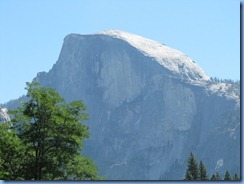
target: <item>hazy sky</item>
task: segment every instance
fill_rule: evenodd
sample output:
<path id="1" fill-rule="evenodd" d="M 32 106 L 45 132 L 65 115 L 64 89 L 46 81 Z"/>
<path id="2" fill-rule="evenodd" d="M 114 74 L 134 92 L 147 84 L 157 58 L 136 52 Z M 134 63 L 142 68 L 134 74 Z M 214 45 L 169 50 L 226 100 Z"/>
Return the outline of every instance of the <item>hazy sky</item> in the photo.
<path id="1" fill-rule="evenodd" d="M 193 59 L 210 76 L 222 78 L 230 78 L 235 80 L 239 79 L 240 73 L 240 0 L 130 0 L 1 0 L 0 3 L 0 74 L 0 103 L 4 103 L 11 99 L 14 99 L 25 93 L 25 82 L 31 82 L 38 72 L 45 71 L 49 71 L 57 60 L 61 49 L 64 37 L 70 33 L 90 34 L 104 30 L 113 29 L 118 29 L 137 34 L 158 41 L 181 51 Z"/>

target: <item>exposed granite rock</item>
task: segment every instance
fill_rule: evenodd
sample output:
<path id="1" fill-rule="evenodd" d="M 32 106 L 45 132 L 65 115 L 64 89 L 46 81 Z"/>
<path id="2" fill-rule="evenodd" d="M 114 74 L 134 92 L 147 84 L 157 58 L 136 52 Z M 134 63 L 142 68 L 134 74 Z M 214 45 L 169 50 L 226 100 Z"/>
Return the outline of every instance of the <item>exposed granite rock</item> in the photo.
<path id="1" fill-rule="evenodd" d="M 204 161 L 210 174 L 217 170 L 223 173 L 228 170 L 232 173 L 240 173 L 240 99 L 224 90 L 224 93 L 220 93 L 217 87 L 212 84 L 207 75 L 189 58 L 177 51 L 178 56 L 170 56 L 177 52 L 167 48 L 167 58 L 159 58 L 163 54 L 155 56 L 132 44 L 127 36 L 123 39 L 119 36 L 101 33 L 92 35 L 85 35 L 71 34 L 66 36 L 58 61 L 48 73 L 43 72 L 38 74 L 34 80 L 48 87 L 54 87 L 68 101 L 82 99 L 88 108 L 89 118 L 87 124 L 90 128 L 91 136 L 85 143 L 84 153 L 93 159 L 98 166 L 100 174 L 112 180 L 152 180 L 165 179 L 176 180 L 184 178 L 187 158 L 190 152 L 195 153 L 197 158 Z M 156 49 L 165 47 L 162 45 L 151 45 Z M 185 61 L 181 63 L 181 58 Z"/>
<path id="2" fill-rule="evenodd" d="M 0 124 L 3 123 L 9 122 L 10 120 L 10 118 L 7 112 L 8 112 L 6 108 L 1 108 L 0 106 Z"/>

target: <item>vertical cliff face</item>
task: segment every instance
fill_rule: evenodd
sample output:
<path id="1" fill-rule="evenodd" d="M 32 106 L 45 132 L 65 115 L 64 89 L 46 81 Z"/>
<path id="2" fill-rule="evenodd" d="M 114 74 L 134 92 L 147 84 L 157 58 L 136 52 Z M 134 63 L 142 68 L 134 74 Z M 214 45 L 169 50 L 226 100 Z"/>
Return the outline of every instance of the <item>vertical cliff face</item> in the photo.
<path id="1" fill-rule="evenodd" d="M 224 172 L 228 169 L 231 173 L 240 172 L 240 123 L 239 98 L 234 94 L 228 92 L 229 86 L 222 87 L 212 83 L 202 69 L 189 58 L 182 53 L 159 43 L 131 34 L 119 31 L 108 31 L 92 35 L 69 34 L 65 39 L 58 61 L 48 73 L 43 72 L 38 74 L 34 80 L 39 82 L 44 86 L 56 88 L 59 93 L 69 101 L 82 99 L 88 108 L 89 118 L 87 124 L 90 128 L 91 138 L 86 141 L 84 153 L 93 159 L 98 166 L 100 174 L 114 180 L 129 180 L 180 179 L 184 178 L 187 158 L 190 152 L 194 152 L 199 160 L 203 160 L 210 172 Z"/>

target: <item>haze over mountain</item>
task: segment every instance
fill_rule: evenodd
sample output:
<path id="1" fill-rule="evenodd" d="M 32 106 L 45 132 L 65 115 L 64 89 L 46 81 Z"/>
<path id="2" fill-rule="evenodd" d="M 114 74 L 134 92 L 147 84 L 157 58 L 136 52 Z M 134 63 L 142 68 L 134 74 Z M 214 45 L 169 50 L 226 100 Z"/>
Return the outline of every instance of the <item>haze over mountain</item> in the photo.
<path id="1" fill-rule="evenodd" d="M 228 170 L 232 173 L 240 173 L 240 97 L 233 88 L 232 84 L 212 82 L 202 69 L 192 59 L 181 52 L 154 41 L 129 33 L 117 30 L 109 30 L 90 35 L 70 34 L 65 37 L 62 49 L 58 60 L 49 72 L 40 72 L 34 80 L 45 86 L 54 88 L 68 101 L 82 99 L 86 106 L 89 117 L 89 121 L 85 123 L 90 127 L 90 138 L 85 143 L 84 154 L 93 159 L 98 166 L 100 174 L 112 180 L 153 180 L 164 179 L 176 180 L 184 178 L 187 158 L 190 152 L 194 153 L 199 160 L 203 160 L 210 174 L 216 171 L 223 173 Z M 5 105 L 9 108 L 15 108 L 19 101 L 12 101 Z"/>

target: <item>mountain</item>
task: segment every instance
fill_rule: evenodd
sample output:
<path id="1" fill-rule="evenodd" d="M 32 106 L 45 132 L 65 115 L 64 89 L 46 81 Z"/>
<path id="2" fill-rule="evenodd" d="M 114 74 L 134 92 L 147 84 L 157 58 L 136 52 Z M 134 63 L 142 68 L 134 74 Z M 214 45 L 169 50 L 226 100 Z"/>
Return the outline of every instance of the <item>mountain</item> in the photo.
<path id="1" fill-rule="evenodd" d="M 232 174 L 236 173 L 240 174 L 240 97 L 233 89 L 232 84 L 222 83 L 214 83 L 193 60 L 181 52 L 157 42 L 126 32 L 115 30 L 109 30 L 90 35 L 70 34 L 66 36 L 57 62 L 49 72 L 40 72 L 33 81 L 37 81 L 42 85 L 54 88 L 68 101 L 82 99 L 86 105 L 90 120 L 85 123 L 90 127 L 90 137 L 85 143 L 84 154 L 93 159 L 99 168 L 99 173 L 110 180 L 179 180 L 184 178 L 188 155 L 192 151 L 199 160 L 203 160 L 210 175 L 217 171 L 224 174 L 227 169 Z M 15 102 L 5 105 L 9 108 L 14 107 Z"/>

